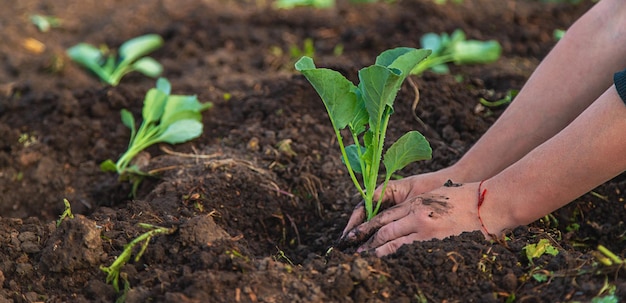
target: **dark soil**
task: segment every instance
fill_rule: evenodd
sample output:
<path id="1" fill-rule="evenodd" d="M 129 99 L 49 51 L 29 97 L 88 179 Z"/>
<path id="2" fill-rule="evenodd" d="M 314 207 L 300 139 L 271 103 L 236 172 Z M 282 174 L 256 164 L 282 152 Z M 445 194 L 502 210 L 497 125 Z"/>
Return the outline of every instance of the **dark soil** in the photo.
<path id="1" fill-rule="evenodd" d="M 503 58 L 496 63 L 482 66 L 454 66 L 452 75 L 425 74 L 415 80 L 421 88 L 421 101 L 415 113 L 434 131 L 421 130 L 412 113 L 413 89 L 405 84 L 398 97 L 388 136 L 393 139 L 413 128 L 427 133 L 434 150 L 434 159 L 406 167 L 403 176 L 435 170 L 452 164 L 471 146 L 505 108 L 477 109 L 479 97 L 495 100 L 504 96 L 508 90 L 521 88 L 530 73 L 556 42 L 552 31 L 566 28 L 593 4 L 586 0 L 581 4 L 546 4 L 539 1 L 465 0 L 462 5 L 437 5 L 428 0 L 402 0 L 392 4 L 341 4 L 329 10 L 308 9 L 274 10 L 266 1 L 184 0 L 84 1 L 62 0 L 22 0 L 3 6 L 0 17 L 0 302 L 112 302 L 124 294 L 126 302 L 543 302 L 587 301 L 608 295 L 612 287 L 619 298 L 626 299 L 626 280 L 622 267 L 601 265 L 594 255 L 599 243 L 623 258 L 626 254 L 624 176 L 619 176 L 544 219 L 513 231 L 500 243 L 486 241 L 478 232 L 404 246 L 395 255 L 379 258 L 329 249 L 341 232 L 355 203 L 353 187 L 339 159 L 339 152 L 323 104 L 307 81 L 294 71 L 289 49 L 309 38 L 314 40 L 316 65 L 337 69 L 354 81 L 357 69 L 372 64 L 377 53 L 398 46 L 419 47 L 419 37 L 426 32 L 449 32 L 461 27 L 471 39 L 496 39 L 503 44 Z M 148 168 L 160 171 L 160 177 L 143 182 L 135 199 L 129 198 L 130 184 L 119 183 L 116 175 L 99 170 L 99 162 L 117 158 L 126 148 L 129 132 L 120 121 L 120 109 L 127 108 L 139 116 L 145 93 L 156 81 L 138 74 L 128 74 L 116 88 L 104 85 L 65 56 L 65 49 L 80 42 L 116 47 L 130 38 L 147 33 L 162 34 L 166 44 L 152 55 L 163 64 L 175 94 L 197 94 L 200 100 L 214 102 L 215 107 L 204 113 L 204 135 L 184 145 L 150 147 Z M 133 258 L 122 268 L 121 293 L 117 293 L 100 267 L 110 265 L 128 243 L 147 230 L 137 226 L 140 222 L 176 229 L 172 234 L 154 236 L 138 262 Z M 555 256 L 547 254 L 529 263 L 523 247 L 547 239 L 560 252 Z M 29 16 L 35 13 L 60 17 L 66 23 L 43 34 L 30 23 Z M 69 199 L 75 217 L 66 219 L 56 228 L 55 221 L 63 210 L 63 199 Z M 25 48 L 24 39 L 37 39 L 46 49 Z M 339 44 L 344 48 L 340 56 L 333 52 Z"/>

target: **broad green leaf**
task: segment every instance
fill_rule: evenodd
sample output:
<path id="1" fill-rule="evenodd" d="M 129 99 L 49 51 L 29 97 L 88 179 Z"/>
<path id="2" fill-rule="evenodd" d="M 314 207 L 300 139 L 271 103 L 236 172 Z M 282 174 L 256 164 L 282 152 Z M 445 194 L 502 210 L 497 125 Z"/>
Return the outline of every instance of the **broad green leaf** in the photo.
<path id="1" fill-rule="evenodd" d="M 129 40 L 125 42 L 120 46 L 119 50 L 119 54 L 121 61 L 127 64 L 134 61 L 143 56 L 159 48 L 163 45 L 164 41 L 159 35 L 155 34 L 149 34 L 141 36 Z"/>
<path id="2" fill-rule="evenodd" d="M 157 138 L 157 142 L 163 142 L 171 144 L 176 144 L 185 142 L 198 137 L 202 134 L 203 128 L 203 124 L 195 120 L 189 119 L 185 120 L 180 120 L 173 123 Z"/>
<path id="3" fill-rule="evenodd" d="M 359 71 L 359 77 L 360 81 L 359 86 L 369 117 L 370 128 L 375 130 L 379 129 L 385 113 L 385 108 L 388 106 L 392 107 L 395 98 L 397 93 L 398 81 L 400 81 L 400 76 L 391 70 L 383 66 L 377 65 L 374 65 L 364 68 Z"/>
<path id="4" fill-rule="evenodd" d="M 349 123 L 349 128 L 352 133 L 357 136 L 364 132 L 369 121 L 369 115 L 365 107 L 365 104 L 360 91 L 357 87 L 354 87 L 354 92 L 357 99 L 352 119 Z"/>
<path id="5" fill-rule="evenodd" d="M 362 174 L 363 173 L 361 167 L 361 159 L 359 156 L 359 149 L 361 150 L 361 154 L 365 154 L 366 150 L 366 148 L 362 146 L 358 146 L 354 144 L 350 145 L 345 148 L 347 157 L 353 171 L 357 173 Z M 342 160 L 345 164 L 345 159 L 342 158 Z"/>
<path id="6" fill-rule="evenodd" d="M 162 117 L 168 96 L 163 92 L 155 88 L 153 88 L 148 91 L 144 100 L 144 105 L 142 111 L 143 123 L 146 124 L 153 122 L 159 121 Z"/>
<path id="7" fill-rule="evenodd" d="M 402 77 L 402 81 L 408 76 L 410 71 L 420 62 L 430 55 L 432 51 L 428 49 L 418 49 L 403 47 L 392 49 L 385 51 L 378 56 L 376 60 L 376 64 L 400 71 L 400 76 Z"/>
<path id="8" fill-rule="evenodd" d="M 181 120 L 194 120 L 202 123 L 202 114 L 198 111 L 177 111 L 170 116 L 166 119 L 162 120 L 159 125 L 160 131 L 161 132 L 165 131 L 169 126 Z"/>
<path id="9" fill-rule="evenodd" d="M 117 172 L 117 167 L 115 163 L 112 160 L 108 159 L 100 164 L 100 169 L 104 172 Z"/>
<path id="10" fill-rule="evenodd" d="M 333 126 L 338 130 L 345 128 L 350 123 L 354 120 L 354 117 L 359 115 L 357 103 L 357 97 L 355 93 L 356 87 L 340 73 L 333 70 L 321 68 L 316 68 L 311 58 L 305 56 L 295 63 L 295 68 L 304 75 L 318 93 L 325 105 Z"/>
<path id="11" fill-rule="evenodd" d="M 170 95 L 171 93 L 171 86 L 170 82 L 165 78 L 161 77 L 159 79 L 158 77 L 156 84 L 156 88 L 161 91 L 167 95 Z"/>
<path id="12" fill-rule="evenodd" d="M 150 77 L 155 77 L 159 75 L 163 72 L 163 66 L 158 62 L 154 59 L 150 57 L 144 57 L 134 62 L 131 66 L 132 70 L 134 70 L 143 74 Z"/>
<path id="13" fill-rule="evenodd" d="M 409 75 L 411 70 L 430 55 L 432 51 L 428 49 L 409 49 L 411 50 L 397 57 L 389 67 L 389 68 L 396 69 L 401 71 L 401 79 L 398 83 L 398 87 Z"/>
<path id="14" fill-rule="evenodd" d="M 178 113 L 183 112 L 194 112 L 199 113 L 203 108 L 202 104 L 198 101 L 196 96 L 172 95 L 167 99 L 165 106 L 161 119 L 160 123 L 161 127 L 166 127 L 168 126 L 177 120 L 176 117 Z"/>
<path id="15" fill-rule="evenodd" d="M 67 52 L 68 55 L 72 60 L 85 67 L 94 73 L 102 80 L 108 81 L 109 73 L 104 70 L 101 65 L 102 61 L 104 58 L 100 50 L 94 46 L 84 43 L 80 43 L 68 49 Z"/>
<path id="16" fill-rule="evenodd" d="M 67 53 L 70 58 L 75 61 L 85 65 L 90 64 L 97 63 L 103 59 L 103 56 L 100 50 L 92 45 L 84 43 L 80 43 L 72 47 L 67 50 Z"/>
<path id="17" fill-rule="evenodd" d="M 395 172 L 402 169 L 407 165 L 413 162 L 430 159 L 432 156 L 432 150 L 427 140 L 423 135 L 416 131 L 410 131 L 398 139 L 387 151 L 384 156 L 383 162 L 386 169 L 386 175 L 389 177 Z"/>

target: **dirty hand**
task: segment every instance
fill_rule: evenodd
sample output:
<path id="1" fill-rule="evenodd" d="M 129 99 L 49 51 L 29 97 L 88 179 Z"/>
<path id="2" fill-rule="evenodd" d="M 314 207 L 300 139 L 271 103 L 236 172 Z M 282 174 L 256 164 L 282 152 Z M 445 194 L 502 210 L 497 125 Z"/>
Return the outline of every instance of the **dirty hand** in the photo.
<path id="1" fill-rule="evenodd" d="M 413 197 L 426 192 L 433 190 L 442 186 L 448 179 L 453 174 L 445 169 L 435 172 L 417 175 L 416 175 L 398 180 L 394 180 L 389 182 L 383 198 L 383 203 L 389 203 L 398 204 L 406 201 L 409 197 Z M 346 233 L 351 230 L 359 224 L 363 223 L 366 217 L 364 203 L 359 203 L 355 208 L 342 234 L 342 238 L 345 237 Z M 374 201 L 378 201 L 381 189 L 379 186 L 374 194 Z"/>
<path id="2" fill-rule="evenodd" d="M 481 230 L 481 223 L 479 219 L 477 207 L 478 199 L 478 183 L 470 183 L 466 184 L 449 184 L 445 186 L 424 194 L 413 196 L 380 213 L 368 221 L 350 230 L 345 237 L 348 240 L 357 238 L 361 235 L 368 235 L 375 232 L 357 251 L 373 251 L 379 257 L 395 252 L 400 246 L 417 241 L 429 240 L 435 238 L 443 238 L 453 235 L 457 235 L 465 231 Z"/>

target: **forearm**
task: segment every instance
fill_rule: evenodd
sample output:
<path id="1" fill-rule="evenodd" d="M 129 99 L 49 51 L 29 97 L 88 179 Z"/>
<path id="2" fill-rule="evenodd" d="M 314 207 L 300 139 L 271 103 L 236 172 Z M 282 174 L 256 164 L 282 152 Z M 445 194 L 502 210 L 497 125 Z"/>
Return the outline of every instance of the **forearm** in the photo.
<path id="1" fill-rule="evenodd" d="M 626 107 L 612 86 L 593 104 L 561 132 L 535 149 L 522 159 L 484 183 L 488 191 L 483 212 L 495 214 L 488 220 L 497 227 L 503 224 L 509 227 L 529 223 L 559 208 L 615 176 L 626 170 Z M 509 221 L 498 223 L 493 220 Z"/>
<path id="2" fill-rule="evenodd" d="M 626 5 L 626 1 L 616 0 L 603 0 L 577 21 L 539 66 L 515 99 L 497 121 L 454 167 L 456 173 L 461 176 L 462 181 L 476 181 L 491 177 L 515 162 L 536 147 L 560 131 L 580 114 L 595 99 L 610 86 L 612 74 L 624 68 L 626 60 Z"/>

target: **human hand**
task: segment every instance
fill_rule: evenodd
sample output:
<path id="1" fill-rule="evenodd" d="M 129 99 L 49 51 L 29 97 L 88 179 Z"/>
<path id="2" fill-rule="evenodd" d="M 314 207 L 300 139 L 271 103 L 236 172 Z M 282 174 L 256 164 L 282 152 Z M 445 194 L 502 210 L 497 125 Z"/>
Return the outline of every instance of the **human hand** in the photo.
<path id="1" fill-rule="evenodd" d="M 380 213 L 370 220 L 350 230 L 342 239 L 351 242 L 360 237 L 374 233 L 357 251 L 368 251 L 373 250 L 378 257 L 395 252 L 400 246 L 417 241 L 429 240 L 435 238 L 443 238 L 453 235 L 457 235 L 465 231 L 482 230 L 478 214 L 478 191 L 479 183 L 469 183 L 467 184 L 451 184 L 421 195 L 413 196 Z M 490 237 L 484 231 L 485 237 Z"/>
<path id="2" fill-rule="evenodd" d="M 440 187 L 447 181 L 451 173 L 445 169 L 440 171 L 412 176 L 398 180 L 393 180 L 389 182 L 383 198 L 383 203 L 389 203 L 398 204 L 406 201 L 409 197 L 413 197 Z M 359 203 L 355 208 L 349 219 L 347 224 L 342 233 L 342 238 L 345 238 L 346 233 L 364 221 L 366 217 L 364 205 L 363 203 Z M 374 194 L 374 202 L 379 200 L 381 189 L 379 186 Z"/>

